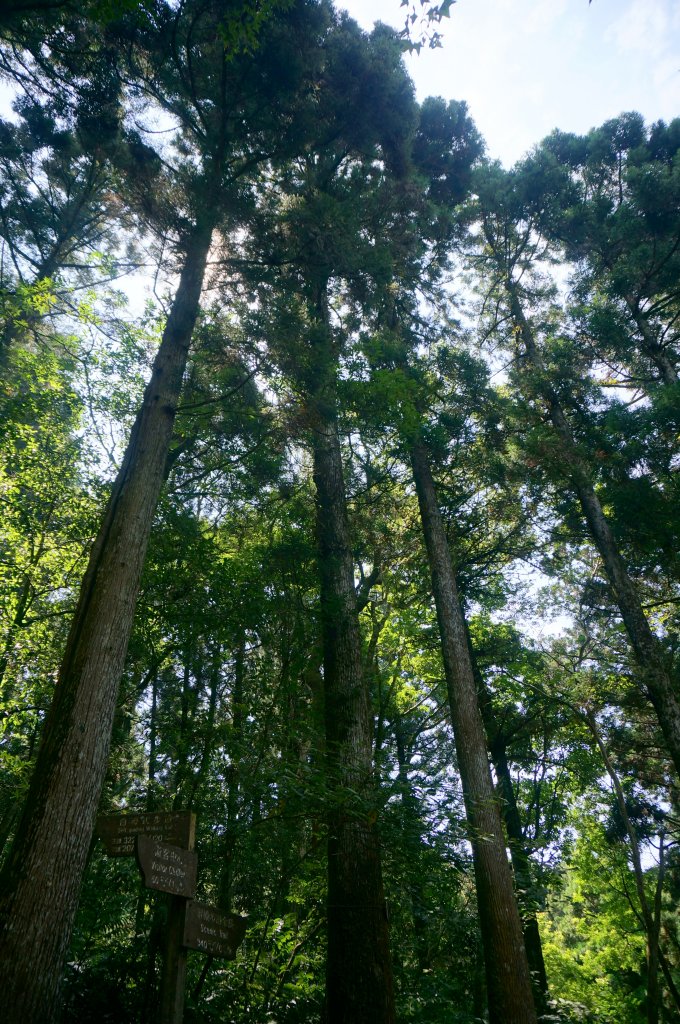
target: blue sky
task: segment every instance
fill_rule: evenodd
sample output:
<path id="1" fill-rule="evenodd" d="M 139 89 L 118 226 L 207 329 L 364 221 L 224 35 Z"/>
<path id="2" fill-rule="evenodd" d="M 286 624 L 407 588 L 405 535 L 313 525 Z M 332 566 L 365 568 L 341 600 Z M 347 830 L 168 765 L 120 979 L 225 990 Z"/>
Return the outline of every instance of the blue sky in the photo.
<path id="1" fill-rule="evenodd" d="M 423 51 L 407 61 L 421 99 L 428 94 L 466 100 L 471 113 L 486 140 L 490 155 L 511 164 L 555 127 L 581 133 L 627 110 L 638 110 L 650 121 L 680 117 L 680 0 L 591 0 L 499 0 L 457 0 L 444 27 L 443 47 L 437 51 Z M 401 27 L 404 15 L 398 0 L 339 0 L 338 5 L 345 8 L 366 28 L 378 19 Z"/>

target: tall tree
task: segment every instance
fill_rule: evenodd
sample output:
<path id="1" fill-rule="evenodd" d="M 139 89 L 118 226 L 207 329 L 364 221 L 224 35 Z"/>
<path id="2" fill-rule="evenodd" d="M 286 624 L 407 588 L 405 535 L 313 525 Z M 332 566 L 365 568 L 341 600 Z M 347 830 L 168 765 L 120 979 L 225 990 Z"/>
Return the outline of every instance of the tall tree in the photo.
<path id="1" fill-rule="evenodd" d="M 620 610 L 639 668 L 641 683 L 654 708 L 676 771 L 680 771 L 680 707 L 670 669 L 668 655 L 649 623 L 638 592 L 619 549 L 595 488 L 592 469 L 576 438 L 560 393 L 551 380 L 539 343 L 536 330 L 525 310 L 530 292 L 529 279 L 533 261 L 544 249 L 538 223 L 521 199 L 522 180 L 515 192 L 512 176 L 502 181 L 502 173 L 495 168 L 485 180 L 479 180 L 483 237 L 486 245 L 492 284 L 500 296 L 511 322 L 515 356 L 522 384 L 531 398 L 538 400 L 547 411 L 558 445 L 559 456 L 567 470 L 568 479 L 577 496 L 592 539 L 601 557 L 605 572 Z M 574 398 L 567 398 L 573 408 Z"/>
<path id="2" fill-rule="evenodd" d="M 215 227 L 225 214 L 232 225 L 241 179 L 275 149 L 282 117 L 290 115 L 289 97 L 306 68 L 297 58 L 302 38 L 308 47 L 317 43 L 320 26 L 314 5 L 300 4 L 292 14 L 264 29 L 257 54 L 227 51 L 220 35 L 221 9 L 210 4 L 159 9 L 155 25 L 121 24 L 115 31 L 127 44 L 126 58 L 135 86 L 180 120 L 179 158 L 173 170 L 175 211 L 168 228 L 175 233 L 179 282 L 147 389 L 94 546 L 79 598 L 30 789 L 12 849 L 3 869 L 1 965 L 11 1021 L 48 1021 L 55 1017 L 60 974 L 67 949 L 106 765 L 116 701 L 153 514 L 161 488 L 191 338 L 198 311 L 204 274 Z M 286 51 L 294 43 L 295 60 L 287 60 Z"/>
<path id="3" fill-rule="evenodd" d="M 417 368 L 408 364 L 418 343 L 416 287 L 429 286 L 433 292 L 447 261 L 447 247 L 460 227 L 451 209 L 465 197 L 473 163 L 481 151 L 481 143 L 464 105 L 428 99 L 423 105 L 413 146 L 410 188 L 405 190 L 407 199 L 390 222 L 393 277 L 381 294 L 378 328 L 390 337 L 381 369 L 390 364 L 403 380 L 400 415 L 406 451 L 416 489 L 437 614 L 448 697 L 472 849 L 485 964 L 490 1020 L 529 1022 L 536 1020 L 529 970 L 500 813 L 489 766 L 487 738 L 485 734 L 457 582 L 434 483 L 427 441 L 429 395 L 424 394 Z M 411 205 L 410 216 L 404 217 L 406 205 Z M 419 229 L 414 232 L 410 224 L 415 219 Z"/>
<path id="4" fill-rule="evenodd" d="M 380 200 L 386 177 L 381 167 L 404 164 L 415 111 L 411 87 L 403 69 L 399 44 L 391 32 L 379 26 L 369 38 L 344 19 L 329 51 L 326 73 L 320 83 L 308 154 L 282 180 L 283 196 L 269 199 L 277 215 L 270 227 L 279 241 L 277 291 L 263 292 L 263 308 L 279 310 L 279 322 L 269 334 L 272 354 L 291 383 L 304 418 L 305 440 L 311 450 L 316 501 L 316 525 L 324 673 L 326 771 L 330 793 L 328 856 L 328 950 L 326 984 L 326 1017 L 331 1024 L 378 1020 L 387 1024 L 395 1019 L 394 1000 L 376 808 L 377 795 L 373 769 L 373 714 L 369 679 L 364 671 L 355 584 L 354 547 L 349 524 L 339 422 L 339 378 L 349 342 L 349 331 L 337 321 L 333 307 L 342 301 L 342 282 L 363 281 L 370 272 L 379 273 L 382 249 L 376 251 L 371 220 L 383 216 Z"/>
<path id="5" fill-rule="evenodd" d="M 494 1022 L 533 1022 L 536 1018 L 528 963 L 506 850 L 499 806 L 492 780 L 487 753 L 488 742 L 484 729 L 461 603 L 426 449 L 421 439 L 411 448 L 411 461 L 418 497 L 437 611 L 450 706 L 474 859 L 481 928 L 484 945 L 490 1020 Z"/>

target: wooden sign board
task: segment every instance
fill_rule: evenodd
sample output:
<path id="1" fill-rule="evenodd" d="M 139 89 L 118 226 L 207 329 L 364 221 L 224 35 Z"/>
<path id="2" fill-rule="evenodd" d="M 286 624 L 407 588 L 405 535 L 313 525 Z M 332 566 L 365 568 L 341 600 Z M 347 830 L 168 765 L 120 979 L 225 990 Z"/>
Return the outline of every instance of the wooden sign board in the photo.
<path id="1" fill-rule="evenodd" d="M 200 950 L 213 956 L 225 959 L 233 959 L 239 946 L 244 939 L 248 919 L 235 914 L 225 913 L 209 905 L 192 901 L 187 904 L 183 942 L 184 947 Z"/>
<path id="2" fill-rule="evenodd" d="M 146 887 L 190 899 L 195 895 L 198 858 L 196 853 L 179 847 L 158 842 L 147 836 L 136 836 L 136 856 Z"/>
<path id="3" fill-rule="evenodd" d="M 120 813 L 98 816 L 96 824 L 96 834 L 103 840 L 108 856 L 131 856 L 135 854 L 135 837 L 141 835 L 160 842 L 169 844 L 189 850 L 193 845 L 195 829 L 195 815 L 189 811 L 178 812 L 134 813 Z"/>

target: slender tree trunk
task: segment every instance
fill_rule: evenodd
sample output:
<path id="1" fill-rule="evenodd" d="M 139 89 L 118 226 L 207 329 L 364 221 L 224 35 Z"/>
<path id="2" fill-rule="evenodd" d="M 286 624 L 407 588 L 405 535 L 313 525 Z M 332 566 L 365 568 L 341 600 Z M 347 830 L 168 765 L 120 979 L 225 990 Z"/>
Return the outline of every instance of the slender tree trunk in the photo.
<path id="1" fill-rule="evenodd" d="M 156 753 L 158 734 L 158 694 L 159 672 L 157 668 L 153 675 L 152 684 L 152 700 L 150 717 L 149 736 L 148 781 L 147 786 L 146 809 L 150 812 L 156 809 L 156 795 L 155 791 L 157 766 Z"/>
<path id="2" fill-rule="evenodd" d="M 310 401 L 313 435 L 313 472 L 316 491 L 316 533 L 321 592 L 326 740 L 326 761 L 330 798 L 328 853 L 328 940 L 326 994 L 328 1024 L 394 1024 L 395 1014 L 388 925 L 384 895 L 379 840 L 372 814 L 375 788 L 372 751 L 373 719 L 368 685 L 363 672 L 352 554 L 335 401 L 336 363 L 332 353 L 324 289 L 317 308 L 320 339 L 316 353 L 319 382 Z"/>
<path id="3" fill-rule="evenodd" d="M 232 725 L 229 750 L 230 764 L 227 777 L 228 783 L 226 818 L 224 840 L 224 854 L 221 873 L 219 903 L 220 908 L 226 911 L 231 909 L 234 869 L 234 862 L 237 838 L 240 792 L 240 766 L 243 755 L 243 728 L 245 716 L 245 653 L 246 643 L 245 632 L 242 632 L 234 657 L 234 681 L 231 694 L 231 713 Z"/>
<path id="4" fill-rule="evenodd" d="M 191 681 L 192 668 L 195 662 L 193 641 L 189 640 L 184 652 L 184 663 L 182 677 L 182 687 L 180 705 L 180 717 L 177 746 L 177 761 L 174 773 L 174 789 L 173 810 L 182 810 L 185 797 L 185 789 L 188 782 L 189 770 L 189 755 L 193 739 L 190 723 L 196 703 Z M 198 678 L 195 686 L 200 687 Z"/>
<path id="5" fill-rule="evenodd" d="M 515 283 L 510 278 L 506 284 L 513 319 L 518 329 L 528 359 L 534 371 L 534 385 L 547 406 L 552 423 L 561 442 L 561 453 L 595 545 L 600 555 L 639 666 L 646 692 L 654 708 L 670 755 L 680 776 L 680 705 L 662 646 L 650 627 L 635 586 L 628 573 L 593 485 L 590 469 L 578 450 L 570 425 L 557 395 L 550 385 L 540 352 L 535 342 L 533 331 L 524 314 Z"/>
<path id="6" fill-rule="evenodd" d="M 189 346 L 197 314 L 213 224 L 211 215 L 198 221 L 187 241 L 186 257 L 177 292 L 137 419 L 86 571 L 25 808 L 2 878 L 0 953 L 4 1020 L 9 1024 L 48 1024 L 56 1019 L 60 976 L 68 947 L 95 816 L 106 769 L 114 713 L 153 516 L 160 491 Z"/>
<path id="7" fill-rule="evenodd" d="M 0 656 L 0 696 L 4 704 L 12 698 L 14 685 L 4 685 L 4 677 L 10 662 L 11 655 L 16 639 L 17 634 L 22 628 L 27 611 L 30 605 L 31 593 L 31 582 L 28 572 L 24 578 L 13 618 L 6 633 L 2 652 Z"/>
<path id="8" fill-rule="evenodd" d="M 158 678 L 158 668 L 154 669 L 152 679 L 152 697 L 149 732 L 149 755 L 147 773 L 147 790 L 145 804 L 146 812 L 154 812 L 156 803 L 155 796 L 156 756 L 157 728 Z M 135 935 L 141 935 L 144 929 L 144 922 L 148 891 L 140 880 L 135 920 Z"/>
<path id="9" fill-rule="evenodd" d="M 217 711 L 218 696 L 222 658 L 222 649 L 219 644 L 213 649 L 209 688 L 208 710 L 205 723 L 203 727 L 203 739 L 199 764 L 193 778 L 187 804 L 187 809 L 193 809 L 208 776 L 208 770 L 213 752 L 215 740 L 215 722 Z"/>
<path id="10" fill-rule="evenodd" d="M 244 711 L 245 659 L 246 639 L 243 631 L 235 653 L 234 680 L 231 696 L 232 728 L 229 753 L 231 762 L 227 776 L 228 788 L 223 857 L 219 884 L 218 907 L 227 912 L 231 910 L 235 855 L 237 839 L 240 785 L 239 780 L 239 764 L 242 754 Z M 219 682 L 221 647 L 219 647 L 214 663 L 209 715 L 210 722 L 214 723 Z M 215 960 L 210 954 L 205 962 L 199 978 L 192 992 L 193 1002 L 197 1002 Z"/>
<path id="11" fill-rule="evenodd" d="M 483 726 L 477 689 L 468 647 L 465 624 L 427 452 L 423 442 L 417 440 L 410 453 L 432 579 L 455 742 L 472 848 L 485 964 L 490 1020 L 491 1024 L 535 1024 L 536 1017 L 529 970 L 498 803 L 492 782 L 487 753 L 487 740 Z"/>
<path id="12" fill-rule="evenodd" d="M 549 995 L 547 977 L 536 911 L 536 902 L 532 896 L 533 882 L 530 858 L 526 850 L 520 817 L 507 759 L 507 750 L 502 738 L 491 743 L 490 751 L 498 782 L 499 793 L 502 798 L 502 812 L 507 834 L 527 956 L 530 970 L 536 1008 L 539 1018 L 548 1012 Z"/>
<path id="13" fill-rule="evenodd" d="M 145 929 L 146 906 L 150 904 L 150 921 L 144 959 L 140 966 L 140 1024 L 148 1024 L 156 1018 L 157 1010 L 158 980 L 157 959 L 161 947 L 163 931 L 162 925 L 163 909 L 160 893 L 154 893 L 147 889 L 140 877 L 135 922 L 135 934 L 140 937 Z M 156 774 L 157 767 L 159 665 L 157 661 L 152 673 L 152 698 L 149 729 L 149 754 L 147 774 L 147 791 L 145 805 L 147 813 L 157 810 Z M 144 692 L 145 686 L 140 691 Z"/>
<path id="14" fill-rule="evenodd" d="M 549 992 L 541 939 L 536 912 L 536 900 L 532 897 L 533 875 L 530 857 L 525 844 L 521 818 L 518 807 L 508 761 L 506 737 L 497 722 L 490 694 L 478 665 L 468 629 L 466 628 L 467 642 L 480 701 L 480 709 L 489 747 L 489 751 L 496 775 L 498 792 L 501 798 L 501 811 L 507 836 L 526 951 L 530 970 L 536 1010 L 539 1019 L 549 1011 Z"/>
<path id="15" fill-rule="evenodd" d="M 661 948 L 660 941 L 661 931 L 662 897 L 667 863 L 666 858 L 665 833 L 662 829 L 659 838 L 659 862 L 654 904 L 654 925 L 656 940 L 656 951 L 661 969 L 664 975 L 668 989 L 676 1009 L 676 1013 L 680 1013 L 680 993 L 674 981 L 669 963 Z"/>

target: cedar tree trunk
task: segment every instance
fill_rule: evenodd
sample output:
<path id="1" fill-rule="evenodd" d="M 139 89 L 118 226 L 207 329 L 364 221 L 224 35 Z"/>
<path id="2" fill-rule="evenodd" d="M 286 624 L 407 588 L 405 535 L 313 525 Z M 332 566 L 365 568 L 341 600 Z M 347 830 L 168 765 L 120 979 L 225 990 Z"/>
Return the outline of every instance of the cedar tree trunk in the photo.
<path id="1" fill-rule="evenodd" d="M 461 777 L 474 864 L 480 925 L 484 952 L 490 1024 L 535 1024 L 536 1018 L 530 975 L 499 809 L 488 762 L 487 743 L 467 640 L 465 624 L 427 452 L 423 442 L 417 441 L 412 448 L 411 461 L 427 550 L 441 639 L 444 666 L 459 769 Z"/>
<path id="2" fill-rule="evenodd" d="M 497 777 L 499 794 L 502 798 L 502 813 L 506 829 L 521 918 L 525 946 L 530 970 L 536 1008 L 539 1018 L 548 1012 L 549 995 L 547 977 L 535 904 L 531 896 L 533 882 L 530 858 L 525 846 L 521 823 L 508 763 L 506 745 L 502 738 L 497 737 L 490 747 L 491 757 Z"/>
<path id="3" fill-rule="evenodd" d="M 49 1024 L 57 1018 L 60 977 L 68 948 L 107 763 L 114 713 L 154 511 L 160 492 L 189 346 L 197 314 L 213 224 L 207 219 L 198 221 L 187 241 L 185 262 L 174 301 L 130 440 L 86 571 L 24 811 L 1 880 L 0 970 L 3 1012 L 5 1024 Z"/>
<path id="4" fill-rule="evenodd" d="M 497 723 L 492 700 L 485 681 L 477 663 L 469 632 L 466 627 L 468 647 L 480 701 L 480 709 L 489 747 L 489 751 L 496 775 L 498 793 L 501 799 L 501 811 L 507 837 L 527 957 L 530 971 L 536 1009 L 539 1019 L 549 1011 L 549 992 L 535 901 L 532 896 L 533 875 L 530 857 L 525 845 L 523 830 L 507 756 L 507 737 Z"/>
<path id="5" fill-rule="evenodd" d="M 372 744 L 373 724 L 370 697 L 363 671 L 352 552 L 347 514 L 340 444 L 335 409 L 335 368 L 325 313 L 325 300 L 319 300 L 322 339 L 317 343 L 318 383 L 310 402 L 313 434 L 313 472 L 316 491 L 316 532 L 320 575 L 326 735 L 326 760 L 330 797 L 328 852 L 328 939 L 326 993 L 328 1024 L 393 1024 L 395 1017 L 388 925 L 383 887 L 379 839 L 375 825 Z"/>

